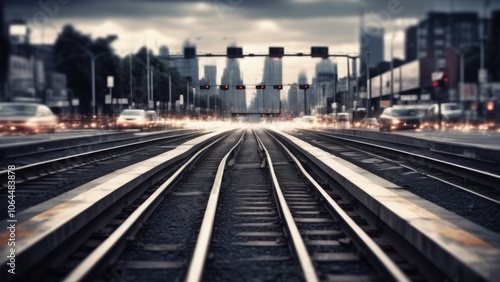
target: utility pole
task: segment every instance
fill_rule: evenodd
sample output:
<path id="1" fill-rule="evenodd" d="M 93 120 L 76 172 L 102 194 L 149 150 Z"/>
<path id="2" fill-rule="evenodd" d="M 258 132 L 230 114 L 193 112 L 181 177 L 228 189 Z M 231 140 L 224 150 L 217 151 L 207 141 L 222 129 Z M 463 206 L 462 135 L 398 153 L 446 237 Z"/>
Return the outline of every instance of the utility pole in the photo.
<path id="1" fill-rule="evenodd" d="M 346 109 L 349 113 L 350 112 L 351 94 L 350 76 L 350 70 L 349 61 L 349 57 L 345 57 L 347 58 L 347 83 L 348 93 L 348 97 L 346 105 Z"/>
<path id="2" fill-rule="evenodd" d="M 172 99 L 171 84 L 171 75 L 168 76 L 169 82 L 169 95 L 168 110 L 169 114 L 171 114 L 171 107 Z"/>
<path id="3" fill-rule="evenodd" d="M 146 48 L 147 54 L 147 66 L 146 70 L 147 74 L 147 107 L 149 108 L 150 99 L 151 101 L 150 94 L 150 62 L 149 53 L 149 49 L 148 47 Z"/>
<path id="4" fill-rule="evenodd" d="M 370 58 L 371 52 L 369 51 L 367 51 L 367 60 L 366 64 L 367 76 L 367 82 L 368 99 L 367 103 L 368 109 L 367 108 L 368 113 L 368 117 L 372 117 L 371 112 L 371 97 L 372 91 L 371 86 L 372 86 L 371 82 L 370 73 Z"/>
<path id="5" fill-rule="evenodd" d="M 307 99 L 306 101 L 307 93 L 306 95 L 307 91 L 307 88 L 305 88 L 304 91 L 304 116 L 307 115 L 307 105 L 306 107 Z"/>
<path id="6" fill-rule="evenodd" d="M 155 69 L 151 68 L 151 83 L 150 81 L 151 85 L 150 87 L 151 89 L 151 102 L 148 102 L 148 107 L 149 109 L 153 109 L 153 111 L 155 106 L 154 103 L 154 95 L 153 90 L 154 86 L 153 88 L 154 74 L 154 70 Z"/>

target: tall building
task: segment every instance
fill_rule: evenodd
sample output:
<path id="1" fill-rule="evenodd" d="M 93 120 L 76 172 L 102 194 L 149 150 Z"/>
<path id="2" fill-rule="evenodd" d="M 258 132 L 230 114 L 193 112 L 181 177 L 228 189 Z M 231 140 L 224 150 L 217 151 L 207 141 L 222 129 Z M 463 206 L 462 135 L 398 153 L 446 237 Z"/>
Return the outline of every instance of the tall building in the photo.
<path id="1" fill-rule="evenodd" d="M 25 20 L 16 19 L 9 22 L 8 29 L 12 53 L 8 55 L 7 74 L 5 84 L 5 92 L 2 96 L 2 100 L 7 101 L 41 102 L 47 105 L 55 112 L 60 113 L 68 110 L 69 105 L 66 74 L 55 72 L 53 45 L 35 45 L 30 43 L 30 29 Z"/>
<path id="2" fill-rule="evenodd" d="M 263 74 L 264 74 L 263 81 L 260 83 L 267 86 L 265 90 L 257 90 L 256 96 L 257 102 L 257 107 L 263 111 L 278 112 L 280 109 L 281 91 L 273 88 L 274 85 L 282 84 L 282 60 L 279 58 L 265 57 L 264 69 Z"/>
<path id="3" fill-rule="evenodd" d="M 406 62 L 410 62 L 416 60 L 418 57 L 418 39 L 417 41 L 418 33 L 418 27 L 416 26 L 411 26 L 406 29 L 405 34 L 405 60 Z"/>
<path id="4" fill-rule="evenodd" d="M 327 112 L 327 108 L 331 106 L 327 104 L 327 99 L 333 97 L 334 91 L 335 91 L 338 78 L 337 64 L 328 59 L 322 59 L 316 66 L 316 71 L 313 86 L 313 91 L 311 91 L 310 101 L 310 106 L 316 108 L 316 113 L 320 114 L 324 114 Z"/>
<path id="5" fill-rule="evenodd" d="M 184 59 L 184 57 L 174 56 L 170 56 L 168 47 L 162 45 L 159 49 L 159 59 L 169 67 L 177 68 L 182 76 L 187 80 L 192 83 L 199 83 L 199 62 L 197 57 L 190 59 Z M 184 47 L 196 47 L 193 45 L 186 40 Z"/>
<path id="6" fill-rule="evenodd" d="M 207 85 L 205 84 L 211 85 L 211 88 L 205 92 L 206 91 L 202 92 L 207 94 L 208 102 L 208 107 L 211 108 L 215 108 L 215 104 L 214 106 L 211 101 L 214 101 L 214 96 L 216 96 L 218 90 L 216 86 L 217 82 L 217 70 L 216 65 L 205 65 L 204 67 L 204 71 L 203 84 Z"/>
<path id="7" fill-rule="evenodd" d="M 406 61 L 411 61 L 422 58 L 433 58 L 435 62 L 435 69 L 446 68 L 446 47 L 452 47 L 459 50 L 463 44 L 479 43 L 480 39 L 479 33 L 481 20 L 476 12 L 457 12 L 453 13 L 439 12 L 430 12 L 425 19 L 421 20 L 417 25 L 409 27 L 406 31 L 405 50 Z M 484 28 L 484 34 L 488 34 L 488 28 Z"/>
<path id="8" fill-rule="evenodd" d="M 304 111 L 304 92 L 306 91 L 299 89 L 297 93 L 297 105 L 299 113 L 303 113 Z M 298 84 L 300 85 L 304 84 L 308 84 L 307 76 L 305 72 L 303 71 L 299 73 L 298 78 Z M 307 105 L 310 105 L 311 98 L 307 96 L 309 96 L 310 90 L 306 97 L 307 99 Z"/>
<path id="9" fill-rule="evenodd" d="M 229 90 L 220 90 L 219 94 L 220 94 L 223 104 L 223 110 L 226 116 L 232 112 L 239 112 L 246 111 L 247 107 L 246 102 L 246 90 L 236 90 L 235 87 L 237 85 L 243 85 L 243 81 L 242 79 L 238 61 L 237 59 L 227 59 L 226 64 L 221 80 L 221 85 L 229 85 Z"/>
<path id="10" fill-rule="evenodd" d="M 298 116 L 301 111 L 301 107 L 300 106 L 304 104 L 298 102 L 298 96 L 299 88 L 297 83 L 293 83 L 290 87 L 288 93 L 288 104 L 289 112 L 292 117 L 294 117 Z"/>
<path id="11" fill-rule="evenodd" d="M 370 67 L 374 67 L 384 60 L 384 29 L 371 26 L 365 28 L 362 24 L 360 32 L 360 54 L 359 52 L 360 60 L 360 68 L 362 75 L 366 70 L 366 65 L 368 58 L 367 53 L 370 52 L 370 57 L 369 59 Z"/>
<path id="12" fill-rule="evenodd" d="M 489 35 L 490 43 L 490 50 L 497 50 L 492 53 L 491 63 L 492 68 L 491 71 L 492 76 L 492 80 L 496 82 L 500 82 L 500 25 L 500 9 L 492 12 L 491 20 L 490 37 Z"/>

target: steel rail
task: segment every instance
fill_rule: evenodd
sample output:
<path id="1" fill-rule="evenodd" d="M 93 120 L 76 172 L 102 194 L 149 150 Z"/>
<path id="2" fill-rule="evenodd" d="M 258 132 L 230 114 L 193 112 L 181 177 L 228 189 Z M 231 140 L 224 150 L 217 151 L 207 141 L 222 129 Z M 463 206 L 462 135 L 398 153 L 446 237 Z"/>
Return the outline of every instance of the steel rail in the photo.
<path id="1" fill-rule="evenodd" d="M 58 158 L 15 168 L 13 171 L 16 175 L 16 184 L 35 179 L 42 176 L 49 175 L 64 171 L 76 167 L 89 164 L 96 161 L 95 159 L 100 158 L 103 156 L 125 151 L 129 150 L 133 150 L 137 147 L 145 146 L 149 146 L 159 142 L 167 141 L 170 139 L 190 137 L 189 136 L 198 134 L 200 133 L 186 133 L 172 136 L 156 138 L 148 140 L 122 145 L 112 147 L 74 155 Z M 0 171 L 0 179 L 7 179 L 8 170 Z M 5 189 L 6 187 L 5 183 L 3 180 L 0 184 L 0 189 Z"/>
<path id="2" fill-rule="evenodd" d="M 245 131 L 244 131 L 238 142 L 234 145 L 221 161 L 219 165 L 211 191 L 199 233 L 197 239 L 195 248 L 187 274 L 186 282 L 197 282 L 201 280 L 210 243 L 214 224 L 223 177 L 228 158 L 232 155 L 236 148 L 241 144 L 244 139 Z"/>
<path id="3" fill-rule="evenodd" d="M 497 190 L 500 190 L 499 182 L 500 184 L 500 175 L 482 171 L 472 168 L 429 157 L 392 148 L 351 139 L 345 138 L 323 133 L 316 132 L 308 134 L 315 134 L 326 137 L 340 140 L 366 146 L 386 152 L 395 153 L 402 155 L 411 162 L 415 162 L 420 161 L 421 164 L 473 181 Z"/>
<path id="4" fill-rule="evenodd" d="M 326 206 L 327 203 L 329 209 L 335 212 L 345 224 L 347 233 L 351 236 L 359 246 L 364 247 L 360 250 L 366 254 L 369 262 L 376 265 L 379 270 L 381 270 L 386 278 L 392 281 L 411 281 L 401 270 L 388 256 L 360 226 L 355 223 L 351 218 L 331 197 L 316 181 L 304 168 L 298 159 L 290 152 L 286 146 L 271 134 L 270 135 L 294 162 L 301 172 L 314 187 L 321 196 Z"/>
<path id="5" fill-rule="evenodd" d="M 314 282 L 319 281 L 317 274 L 308 251 L 292 215 L 280 186 L 274 169 L 272 160 L 267 149 L 260 138 L 256 134 L 255 136 L 261 148 L 262 148 L 265 154 L 272 180 L 273 185 L 278 201 L 279 207 L 283 216 L 283 219 L 289 234 L 293 247 L 302 269 L 304 275 L 304 279 L 309 282 Z"/>
<path id="6" fill-rule="evenodd" d="M 117 252 L 116 247 L 117 246 L 138 231 L 141 222 L 145 221 L 154 210 L 160 204 L 164 194 L 172 183 L 174 183 L 181 174 L 204 152 L 227 136 L 229 134 L 225 134 L 208 145 L 201 149 L 190 158 L 167 180 L 136 209 L 118 228 L 87 257 L 62 281 L 86 281 L 90 280 L 96 276 L 96 269 L 103 266 L 106 263 L 113 252 Z"/>

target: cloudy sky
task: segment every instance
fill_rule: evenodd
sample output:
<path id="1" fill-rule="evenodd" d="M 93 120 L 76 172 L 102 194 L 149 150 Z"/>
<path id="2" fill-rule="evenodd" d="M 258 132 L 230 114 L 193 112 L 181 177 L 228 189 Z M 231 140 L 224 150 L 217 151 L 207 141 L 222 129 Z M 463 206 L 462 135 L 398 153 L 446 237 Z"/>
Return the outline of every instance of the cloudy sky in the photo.
<path id="1" fill-rule="evenodd" d="M 6 18 L 23 18 L 28 20 L 33 31 L 32 42 L 52 43 L 64 24 L 71 23 L 79 30 L 95 37 L 116 34 L 119 39 L 114 46 L 118 54 L 125 55 L 147 44 L 156 52 L 161 45 L 168 46 L 172 54 L 181 53 L 183 44 L 187 40 L 197 45 L 197 53 L 223 53 L 228 45 L 235 43 L 244 49 L 244 53 L 266 53 L 269 46 L 283 46 L 286 52 L 310 52 L 310 46 L 329 46 L 331 53 L 346 53 L 357 55 L 359 48 L 358 40 L 359 32 L 360 14 L 364 12 L 366 24 L 385 27 L 385 58 L 389 59 L 390 41 L 394 40 L 395 57 L 404 58 L 404 29 L 424 17 L 429 10 L 448 11 L 475 11 L 482 12 L 482 0 L 215 0 L 4 0 Z M 314 75 L 314 69 L 317 59 L 288 57 L 283 59 L 284 84 L 296 82 L 299 71 L 306 71 L 309 81 Z M 260 82 L 262 78 L 263 58 L 244 58 L 240 63 L 245 82 L 249 84 Z M 219 80 L 225 64 L 225 58 L 200 58 L 200 78 L 203 77 L 202 66 L 208 64 L 217 64 Z M 340 78 L 346 74 L 346 58 L 336 58 Z M 489 0 L 488 14 L 494 9 L 500 8 L 500 0 Z"/>

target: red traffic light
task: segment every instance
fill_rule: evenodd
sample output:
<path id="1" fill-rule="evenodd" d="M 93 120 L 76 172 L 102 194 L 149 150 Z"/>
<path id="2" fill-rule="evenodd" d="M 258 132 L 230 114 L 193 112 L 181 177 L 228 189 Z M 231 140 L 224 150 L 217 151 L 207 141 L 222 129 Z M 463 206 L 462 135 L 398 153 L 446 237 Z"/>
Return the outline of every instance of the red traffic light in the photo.
<path id="1" fill-rule="evenodd" d="M 229 86 L 227 85 L 220 85 L 220 90 L 228 90 L 229 88 Z"/>
<path id="2" fill-rule="evenodd" d="M 266 86 L 264 85 L 258 85 L 257 84 L 256 89 L 261 89 L 262 90 L 266 89 Z"/>
<path id="3" fill-rule="evenodd" d="M 432 81 L 432 87 L 435 88 L 439 87 L 439 82 L 437 81 Z"/>
<path id="4" fill-rule="evenodd" d="M 309 84 L 301 84 L 300 86 L 299 84 L 299 89 L 309 89 Z"/>
<path id="5" fill-rule="evenodd" d="M 206 89 L 210 89 L 210 85 L 200 85 L 200 87 L 199 88 L 203 90 Z"/>
<path id="6" fill-rule="evenodd" d="M 238 90 L 242 90 L 246 89 L 246 86 L 242 85 L 237 85 L 236 88 Z"/>
<path id="7" fill-rule="evenodd" d="M 278 85 L 273 85 L 274 90 L 275 89 L 282 90 L 283 88 L 284 87 L 280 84 Z"/>

